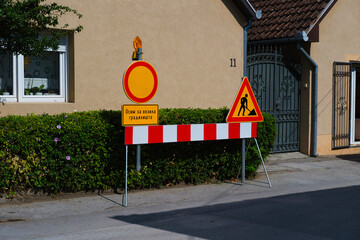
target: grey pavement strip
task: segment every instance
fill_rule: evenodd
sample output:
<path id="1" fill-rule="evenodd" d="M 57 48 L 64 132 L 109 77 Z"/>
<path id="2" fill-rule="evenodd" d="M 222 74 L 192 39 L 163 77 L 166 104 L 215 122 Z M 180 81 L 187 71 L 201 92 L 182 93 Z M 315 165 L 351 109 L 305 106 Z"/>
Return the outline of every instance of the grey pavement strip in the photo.
<path id="1" fill-rule="evenodd" d="M 125 209 L 122 205 L 122 201 L 123 195 L 119 194 L 95 195 L 95 196 L 27 203 L 9 204 L 4 203 L 0 204 L 0 223 L 15 221 L 29 221 L 39 219 L 49 219 L 57 217 L 71 216 L 96 212 L 110 212 L 116 210 L 133 213 L 144 211 L 163 210 L 187 208 L 189 204 L 194 207 L 205 204 L 210 204 L 225 203 L 295 193 L 347 186 L 360 185 L 360 162 L 353 160 L 346 160 L 334 157 L 311 158 L 298 153 L 288 154 L 275 154 L 271 156 L 266 164 L 273 187 L 272 189 L 268 188 L 264 172 L 260 165 L 258 176 L 255 179 L 247 180 L 244 185 L 239 182 L 216 184 L 206 184 L 195 186 L 191 186 L 145 191 L 130 192 L 128 201 L 129 207 Z"/>

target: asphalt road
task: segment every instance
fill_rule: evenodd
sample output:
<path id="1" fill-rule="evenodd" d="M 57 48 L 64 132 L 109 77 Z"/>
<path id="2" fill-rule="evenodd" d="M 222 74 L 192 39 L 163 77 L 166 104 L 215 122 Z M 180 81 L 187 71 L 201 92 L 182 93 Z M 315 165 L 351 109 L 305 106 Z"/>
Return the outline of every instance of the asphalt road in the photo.
<path id="1" fill-rule="evenodd" d="M 147 229 L 155 229 L 171 233 L 169 236 L 178 234 L 192 238 L 211 239 L 215 240 L 222 239 L 306 239 L 341 239 L 345 240 L 354 239 L 360 239 L 360 186 L 349 187 L 296 194 L 222 204 L 156 213 L 124 216 L 120 215 L 110 217 L 123 223 L 137 225 Z"/>
<path id="2" fill-rule="evenodd" d="M 123 208 L 120 195 L 110 195 L 23 204 L 0 204 L 0 239 L 140 239 L 278 239 L 337 239 L 356 240 L 360 239 L 360 163 L 357 159 L 321 158 L 299 158 L 297 159 L 277 159 L 270 161 L 268 167 L 273 185 L 272 189 L 268 188 L 265 176 L 260 173 L 258 178 L 249 181 L 244 185 L 237 183 L 229 183 L 140 192 L 129 194 L 129 208 Z"/>

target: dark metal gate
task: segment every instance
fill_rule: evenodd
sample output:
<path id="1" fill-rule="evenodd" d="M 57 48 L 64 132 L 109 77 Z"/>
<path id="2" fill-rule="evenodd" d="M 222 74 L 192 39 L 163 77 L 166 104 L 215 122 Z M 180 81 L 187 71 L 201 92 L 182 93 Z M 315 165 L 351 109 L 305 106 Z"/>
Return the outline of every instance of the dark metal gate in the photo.
<path id="1" fill-rule="evenodd" d="M 346 63 L 334 62 L 333 69 L 333 76 L 334 82 L 333 89 L 333 122 L 332 145 L 333 149 L 344 148 L 350 146 L 350 108 L 351 98 L 350 94 L 351 78 L 351 63 Z"/>
<path id="2" fill-rule="evenodd" d="M 273 152 L 280 152 L 299 151 L 300 99 L 301 65 L 300 65 L 296 49 L 290 49 L 290 46 L 278 45 L 250 45 L 248 48 L 247 71 L 252 88 L 262 112 L 266 112 L 271 114 L 276 118 L 277 124 L 277 135 L 274 147 Z"/>

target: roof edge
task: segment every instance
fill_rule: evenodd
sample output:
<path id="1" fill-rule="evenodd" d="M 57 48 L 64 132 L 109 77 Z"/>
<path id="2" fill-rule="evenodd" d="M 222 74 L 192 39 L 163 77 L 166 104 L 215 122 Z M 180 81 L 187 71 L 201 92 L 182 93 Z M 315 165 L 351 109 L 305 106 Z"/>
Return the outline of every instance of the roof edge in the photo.
<path id="1" fill-rule="evenodd" d="M 306 42 L 310 39 L 309 38 L 305 31 L 302 31 L 292 37 L 282 38 L 278 38 L 261 40 L 257 40 L 249 41 L 248 43 L 249 45 L 266 44 L 278 44 L 285 43 L 302 42 Z"/>
<path id="2" fill-rule="evenodd" d="M 306 31 L 306 34 L 309 35 L 311 31 L 315 28 L 316 25 L 320 24 L 320 23 L 327 14 L 335 4 L 338 1 L 336 0 L 331 0 L 316 19 L 315 20 Z"/>
<path id="3" fill-rule="evenodd" d="M 245 1 L 251 9 L 255 14 L 256 19 L 261 19 L 262 15 L 262 11 L 260 10 L 255 10 L 252 5 L 249 1 L 250 0 L 245 0 Z"/>
<path id="4" fill-rule="evenodd" d="M 260 10 L 255 10 L 251 4 L 248 0 L 232 0 L 239 9 L 240 10 L 241 10 L 245 9 L 246 11 L 245 13 L 246 17 L 247 17 L 254 20 L 256 19 L 260 19 L 262 16 L 262 11 Z"/>

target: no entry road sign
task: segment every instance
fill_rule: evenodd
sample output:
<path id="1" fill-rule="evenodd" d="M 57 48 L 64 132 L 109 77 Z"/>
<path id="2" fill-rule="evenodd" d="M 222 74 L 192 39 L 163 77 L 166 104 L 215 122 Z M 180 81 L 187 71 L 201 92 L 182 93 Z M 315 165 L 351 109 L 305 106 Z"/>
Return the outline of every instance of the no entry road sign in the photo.
<path id="1" fill-rule="evenodd" d="M 154 68 L 148 63 L 144 61 L 136 61 L 129 66 L 125 72 L 123 80 L 123 84 L 124 90 L 129 99 L 137 103 L 145 103 L 149 101 L 153 98 L 156 93 L 158 86 L 158 79 L 157 74 Z"/>

